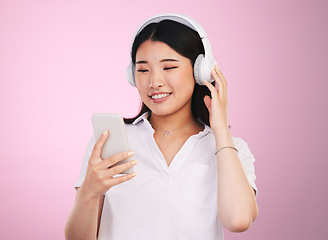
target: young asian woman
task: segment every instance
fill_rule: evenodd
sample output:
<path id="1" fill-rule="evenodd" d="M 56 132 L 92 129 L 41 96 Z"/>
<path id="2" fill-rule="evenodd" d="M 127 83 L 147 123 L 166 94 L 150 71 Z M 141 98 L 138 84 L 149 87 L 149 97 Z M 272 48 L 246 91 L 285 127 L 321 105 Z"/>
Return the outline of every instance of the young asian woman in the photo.
<path id="1" fill-rule="evenodd" d="M 97 142 L 93 137 L 90 142 L 85 155 L 79 179 L 76 185 L 77 191 L 75 203 L 70 216 L 67 221 L 65 231 L 66 239 L 223 239 L 222 226 L 233 232 L 241 232 L 248 229 L 257 216 L 256 191 L 254 168 L 254 158 L 244 140 L 231 136 L 228 121 L 227 83 L 217 64 L 211 71 L 212 84 L 206 81 L 201 85 L 195 82 L 194 68 L 197 57 L 205 52 L 204 45 L 198 32 L 183 21 L 176 21 L 164 15 L 159 22 L 149 22 L 141 29 L 134 39 L 131 51 L 131 60 L 133 68 L 133 82 L 139 93 L 142 103 L 141 110 L 135 118 L 124 120 L 132 152 L 124 152 L 102 160 L 100 156 L 102 147 L 110 133 L 106 130 Z M 132 156 L 135 160 L 110 168 L 115 163 Z M 126 175 L 118 174 L 132 166 L 136 172 Z M 175 17 L 185 19 L 183 15 L 174 15 Z"/>

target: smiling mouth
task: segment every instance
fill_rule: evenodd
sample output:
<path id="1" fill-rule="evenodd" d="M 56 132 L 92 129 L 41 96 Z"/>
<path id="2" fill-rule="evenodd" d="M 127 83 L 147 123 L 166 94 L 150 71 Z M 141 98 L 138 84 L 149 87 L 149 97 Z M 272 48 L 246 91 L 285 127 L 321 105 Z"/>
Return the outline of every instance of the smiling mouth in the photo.
<path id="1" fill-rule="evenodd" d="M 170 95 L 172 93 L 164 93 L 160 94 L 156 94 L 149 97 L 152 99 L 157 99 L 164 98 Z"/>

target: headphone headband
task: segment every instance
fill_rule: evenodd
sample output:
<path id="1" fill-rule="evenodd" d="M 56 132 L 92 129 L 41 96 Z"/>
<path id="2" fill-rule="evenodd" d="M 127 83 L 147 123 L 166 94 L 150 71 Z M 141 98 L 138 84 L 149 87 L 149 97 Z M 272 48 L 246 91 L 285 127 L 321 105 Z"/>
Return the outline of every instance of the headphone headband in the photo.
<path id="1" fill-rule="evenodd" d="M 207 35 L 203 28 L 200 25 L 200 24 L 193 19 L 185 15 L 181 14 L 161 14 L 152 17 L 143 22 L 139 27 L 134 36 L 133 41 L 137 35 L 148 25 L 152 23 L 156 23 L 160 22 L 164 20 L 170 20 L 178 22 L 187 26 L 199 33 L 201 39 L 205 37 L 207 37 Z"/>

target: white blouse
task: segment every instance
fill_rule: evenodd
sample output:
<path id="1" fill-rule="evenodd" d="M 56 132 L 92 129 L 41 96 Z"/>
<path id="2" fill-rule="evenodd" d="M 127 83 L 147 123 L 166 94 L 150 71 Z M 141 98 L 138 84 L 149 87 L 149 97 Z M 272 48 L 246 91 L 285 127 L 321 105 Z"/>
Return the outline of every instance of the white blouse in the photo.
<path id="1" fill-rule="evenodd" d="M 134 171 L 138 173 L 133 179 L 113 187 L 106 193 L 103 208 L 98 239 L 103 240 L 195 240 L 203 239 L 208 240 L 220 240 L 224 239 L 221 225 L 217 213 L 217 170 L 215 152 L 216 148 L 214 135 L 210 127 L 205 125 L 205 129 L 196 135 L 191 136 L 185 143 L 168 166 L 153 137 L 154 131 L 147 119 L 149 113 L 145 113 L 131 124 L 125 124 L 130 148 L 135 153 L 134 158 L 138 160 L 138 164 L 134 166 Z M 239 138 L 233 138 L 236 147 L 245 173 L 252 188 L 256 190 L 254 168 L 254 157 L 251 153 L 245 141 Z M 84 179 L 88 162 L 96 140 L 93 136 L 85 153 L 79 178 L 75 187 L 80 187 Z"/>

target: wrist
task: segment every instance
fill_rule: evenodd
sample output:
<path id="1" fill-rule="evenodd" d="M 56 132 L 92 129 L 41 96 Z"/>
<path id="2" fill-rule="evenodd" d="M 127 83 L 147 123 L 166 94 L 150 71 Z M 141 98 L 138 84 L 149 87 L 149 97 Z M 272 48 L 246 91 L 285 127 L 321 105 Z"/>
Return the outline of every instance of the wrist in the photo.
<path id="1" fill-rule="evenodd" d="M 234 144 L 231 133 L 228 127 L 219 129 L 217 129 L 214 131 L 213 132 L 215 136 L 216 145 L 217 149 L 218 149 L 224 146 L 230 146 L 234 147 Z"/>
<path id="2" fill-rule="evenodd" d="M 90 191 L 82 184 L 79 190 L 79 192 L 78 196 L 80 199 L 81 200 L 86 204 L 88 204 L 94 202 L 98 202 L 99 198 L 100 198 L 100 196 L 92 194 L 92 192 Z"/>

